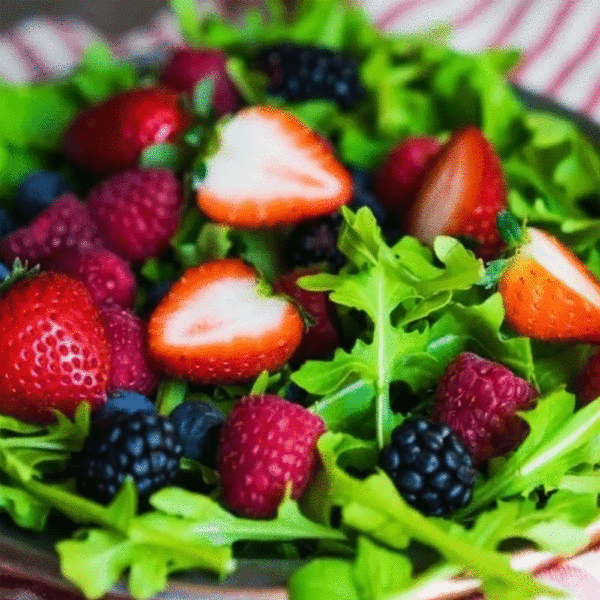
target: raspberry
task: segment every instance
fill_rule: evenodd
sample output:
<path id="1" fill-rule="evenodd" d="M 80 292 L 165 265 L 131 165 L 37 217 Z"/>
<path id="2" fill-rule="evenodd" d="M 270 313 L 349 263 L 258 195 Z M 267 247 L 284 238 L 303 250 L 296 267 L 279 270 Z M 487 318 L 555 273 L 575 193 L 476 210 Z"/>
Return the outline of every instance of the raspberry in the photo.
<path id="1" fill-rule="evenodd" d="M 471 456 L 448 427 L 420 418 L 407 420 L 393 430 L 390 444 L 381 450 L 379 462 L 381 467 L 391 478 L 405 500 L 426 515 L 444 516 L 467 504 L 471 499 L 475 473 Z"/>
<path id="2" fill-rule="evenodd" d="M 159 255 L 167 248 L 169 240 L 177 228 L 183 200 L 181 185 L 173 173 L 163 169 L 130 169 L 116 174 L 103 181 L 90 192 L 88 199 L 88 209 L 93 219 L 98 225 L 105 246 L 126 260 L 139 263 L 148 258 Z"/>
<path id="3" fill-rule="evenodd" d="M 223 413 L 213 405 L 202 401 L 185 401 L 176 407 L 168 417 L 177 430 L 182 446 L 182 455 L 186 457 L 211 467 L 216 467 L 216 451 L 220 428 L 225 419 Z"/>
<path id="4" fill-rule="evenodd" d="M 600 350 L 589 358 L 581 372 L 578 378 L 577 395 L 577 399 L 580 406 L 585 406 L 600 396 Z"/>
<path id="5" fill-rule="evenodd" d="M 426 177 L 427 171 L 435 155 L 441 147 L 440 141 L 432 137 L 422 136 L 407 139 L 395 146 L 388 154 L 376 172 L 374 178 L 374 187 L 376 195 L 389 212 L 402 222 L 405 218 L 407 210 L 409 209 Z"/>
<path id="6" fill-rule="evenodd" d="M 315 274 L 321 271 L 317 268 L 299 268 L 280 277 L 273 286 L 277 292 L 283 293 L 295 300 L 313 321 L 304 333 L 300 344 L 289 361 L 294 364 L 300 364 L 306 360 L 316 358 L 324 358 L 331 354 L 339 344 L 339 337 L 336 325 L 337 320 L 334 305 L 329 299 L 327 294 L 323 292 L 313 292 L 300 288 L 297 283 L 298 279 L 304 276 Z"/>
<path id="7" fill-rule="evenodd" d="M 298 499 L 306 489 L 319 462 L 316 444 L 325 427 L 322 420 L 302 407 L 274 395 L 244 396 L 234 407 L 221 430 L 217 456 L 217 468 L 220 478 L 223 502 L 232 510 L 245 517 L 258 518 L 269 518 L 275 515 L 288 483 L 292 483 L 292 498 Z"/>
<path id="8" fill-rule="evenodd" d="M 126 390 L 135 391 L 141 394 L 148 394 L 154 390 L 158 384 L 158 377 L 149 364 L 146 353 L 146 325 L 140 318 L 130 311 L 115 304 L 101 306 L 99 312 L 105 323 L 106 335 L 111 351 L 111 377 L 109 390 Z"/>
<path id="9" fill-rule="evenodd" d="M 131 307 L 135 298 L 136 288 L 136 281 L 135 276 L 127 263 L 121 258 L 112 252 L 103 248 L 80 248 L 74 247 L 62 251 L 54 255 L 46 264 L 46 268 L 51 271 L 65 273 L 77 279 L 86 285 L 95 304 L 99 306 L 105 303 L 112 302 L 124 307 Z"/>
<path id="10" fill-rule="evenodd" d="M 65 194 L 59 197 L 33 219 L 29 225 L 20 228 L 7 235 L 0 240 L 0 257 L 7 264 L 12 264 L 16 256 L 32 265 L 43 263 L 60 250 L 73 247 L 98 246 L 102 245 L 97 226 L 91 219 L 87 209 L 76 197 L 70 194 Z"/>
<path id="11" fill-rule="evenodd" d="M 226 65 L 228 57 L 225 53 L 213 49 L 179 48 L 174 50 L 161 75 L 160 82 L 174 91 L 193 93 L 196 84 L 206 77 L 211 77 L 214 81 L 213 104 L 216 114 L 221 115 L 237 111 L 241 104 L 241 99 L 237 90 L 227 74 Z"/>
<path id="12" fill-rule="evenodd" d="M 109 426 L 93 429 L 82 450 L 76 479 L 78 493 L 102 503 L 108 503 L 115 495 L 127 476 L 131 476 L 143 501 L 152 493 L 170 484 L 178 473 L 181 447 L 174 427 L 167 419 L 159 415 L 145 412 L 136 412 L 132 414 L 120 413 L 115 416 Z"/>
<path id="13" fill-rule="evenodd" d="M 535 388 L 502 365 L 484 359 L 474 353 L 463 352 L 449 364 L 438 383 L 435 394 L 435 406 L 432 416 L 433 420 L 444 423 L 453 431 L 473 456 L 476 465 L 490 458 L 504 455 L 520 444 L 528 433 L 528 424 L 514 413 L 518 411 L 530 409 L 534 406 L 537 393 Z"/>

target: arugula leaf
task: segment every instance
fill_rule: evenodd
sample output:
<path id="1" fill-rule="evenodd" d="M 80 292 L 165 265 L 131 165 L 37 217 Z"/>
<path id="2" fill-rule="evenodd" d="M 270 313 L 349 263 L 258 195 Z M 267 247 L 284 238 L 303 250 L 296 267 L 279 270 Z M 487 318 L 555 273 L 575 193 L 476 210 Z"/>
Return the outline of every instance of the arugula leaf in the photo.
<path id="1" fill-rule="evenodd" d="M 565 474 L 578 465 L 584 463 L 596 463 L 600 461 L 596 439 L 600 432 L 600 399 L 594 401 L 580 410 L 574 412 L 575 402 L 574 396 L 563 390 L 558 390 L 539 400 L 536 409 L 520 413 L 521 417 L 529 423 L 530 433 L 522 444 L 507 461 L 502 469 L 481 485 L 475 489 L 472 501 L 462 514 L 475 512 L 492 501 L 515 494 L 526 494 L 542 484 L 546 489 L 556 489 Z"/>

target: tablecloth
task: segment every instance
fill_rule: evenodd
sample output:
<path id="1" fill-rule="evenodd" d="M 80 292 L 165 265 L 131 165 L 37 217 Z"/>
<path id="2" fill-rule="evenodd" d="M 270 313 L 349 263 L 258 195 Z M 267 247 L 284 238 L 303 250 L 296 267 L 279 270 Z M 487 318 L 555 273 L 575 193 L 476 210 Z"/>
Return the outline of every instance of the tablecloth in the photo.
<path id="1" fill-rule="evenodd" d="M 383 30 L 412 32 L 423 31 L 442 24 L 451 25 L 450 45 L 458 49 L 469 52 L 488 47 L 516 47 L 522 51 L 521 61 L 511 76 L 512 80 L 527 90 L 542 94 L 600 123 L 600 0 L 365 0 L 361 3 L 374 22 Z M 77 62 L 86 46 L 102 35 L 88 24 L 76 19 L 51 19 L 35 17 L 24 21 L 0 37 L 0 77 L 10 81 L 20 82 L 61 75 L 69 71 Z M 561 585 L 577 600 L 598 600 L 600 596 L 600 549 L 595 549 L 539 574 L 546 582 Z M 172 14 L 165 11 L 118 39 L 109 40 L 118 56 L 139 55 L 164 50 L 182 43 Z M 26 598 L 30 600 L 46 600 L 40 591 L 19 591 L 11 586 L 11 596 L 4 594 L 0 573 L 0 598 Z M 199 3 L 200 10 L 216 10 L 215 3 L 203 1 Z"/>

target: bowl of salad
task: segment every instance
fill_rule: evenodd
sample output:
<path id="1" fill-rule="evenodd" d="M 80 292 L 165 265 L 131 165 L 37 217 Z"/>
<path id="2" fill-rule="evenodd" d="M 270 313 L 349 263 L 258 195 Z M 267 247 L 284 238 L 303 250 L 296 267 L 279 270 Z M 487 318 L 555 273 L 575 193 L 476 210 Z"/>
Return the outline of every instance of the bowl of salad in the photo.
<path id="1" fill-rule="evenodd" d="M 0 290 L 0 555 L 6 572 L 94 598 L 380 598 L 461 598 L 479 591 L 493 599 L 560 597 L 560 592 L 528 573 L 587 549 L 599 535 L 600 400 L 600 156 L 594 137 L 583 133 L 572 115 L 519 93 L 506 81 L 519 53 L 496 49 L 469 55 L 449 48 L 443 28 L 424 35 L 382 34 L 356 7 L 340 0 L 303 0 L 292 12 L 274 0 L 234 25 L 215 15 L 197 17 L 192 0 L 172 1 L 186 45 L 160 61 L 122 62 L 103 45 L 92 46 L 77 69 L 63 79 L 1 87 Z"/>

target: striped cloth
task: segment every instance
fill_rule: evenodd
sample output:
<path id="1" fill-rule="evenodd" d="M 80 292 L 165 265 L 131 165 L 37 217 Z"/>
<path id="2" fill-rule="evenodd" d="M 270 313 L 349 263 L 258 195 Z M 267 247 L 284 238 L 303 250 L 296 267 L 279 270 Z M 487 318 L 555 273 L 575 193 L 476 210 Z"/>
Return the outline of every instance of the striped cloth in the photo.
<path id="1" fill-rule="evenodd" d="M 476 51 L 486 47 L 516 47 L 523 51 L 522 59 L 511 79 L 526 89 L 549 97 L 576 111 L 583 113 L 600 123 L 600 0 L 360 0 L 375 23 L 387 31 L 422 31 L 441 24 L 452 24 L 451 42 L 452 47 L 466 51 Z M 100 34 L 87 24 L 73 19 L 52 20 L 43 18 L 32 18 L 21 23 L 0 38 L 0 76 L 10 81 L 23 81 L 64 74 L 77 63 L 82 50 Z M 160 12 L 148 23 L 117 40 L 109 40 L 119 55 L 136 55 L 163 50 L 182 43 L 173 18 L 169 12 Z M 213 2 L 199 2 L 203 10 L 215 9 Z"/>
<path id="2" fill-rule="evenodd" d="M 477 51 L 487 47 L 516 47 L 523 51 L 522 61 L 512 75 L 512 80 L 523 88 L 549 97 L 600 122 L 600 0 L 362 0 L 365 10 L 381 29 L 392 32 L 412 32 L 423 31 L 442 24 L 452 24 L 450 43 L 453 47 L 466 51 Z M 89 25 L 76 19 L 62 19 L 30 18 L 0 37 L 0 77 L 10 81 L 19 82 L 63 75 L 76 65 L 85 47 L 102 36 Z M 578 600 L 597 600 L 600 595 L 600 551 L 596 549 L 581 555 L 557 567 L 546 570 L 539 576 L 547 582 L 561 585 Z M 173 16 L 167 12 L 160 12 L 147 24 L 116 40 L 108 40 L 119 56 L 137 56 L 166 50 L 182 43 Z M 198 4 L 205 10 L 215 10 L 213 2 L 203 1 Z"/>

